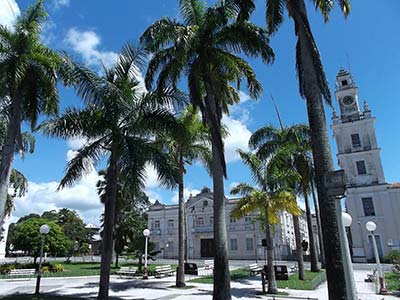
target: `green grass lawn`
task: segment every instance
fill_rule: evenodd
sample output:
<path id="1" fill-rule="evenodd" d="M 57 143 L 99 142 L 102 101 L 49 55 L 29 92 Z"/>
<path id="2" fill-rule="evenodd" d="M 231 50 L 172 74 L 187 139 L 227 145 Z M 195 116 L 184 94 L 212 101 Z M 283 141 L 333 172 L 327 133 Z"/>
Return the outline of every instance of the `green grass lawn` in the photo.
<path id="1" fill-rule="evenodd" d="M 282 289 L 287 288 L 291 289 L 308 290 L 313 290 L 321 283 L 325 281 L 326 276 L 324 271 L 316 273 L 311 272 L 306 269 L 306 280 L 302 281 L 298 280 L 298 274 L 293 274 L 289 276 L 289 280 L 285 281 L 277 281 L 278 287 Z M 231 276 L 231 281 L 236 281 L 240 279 L 255 278 L 249 275 L 249 270 L 246 268 L 240 268 L 230 272 Z M 213 284 L 213 276 L 206 276 L 190 280 L 190 282 L 202 283 Z"/>
<path id="2" fill-rule="evenodd" d="M 57 273 L 47 273 L 43 274 L 43 277 L 68 277 L 89 276 L 94 276 L 100 274 L 100 263 L 73 263 L 65 264 L 64 262 L 64 271 Z M 139 265 L 132 263 L 120 263 L 119 266 L 131 266 L 136 267 Z M 149 264 L 148 267 L 149 272 L 153 272 L 155 270 L 156 264 Z M 111 274 L 115 274 L 118 269 L 119 268 L 115 268 L 113 263 L 111 270 Z M 0 279 L 5 279 L 10 277 L 6 275 L 0 275 Z M 172 268 L 175 268 L 175 266 L 171 265 Z"/>
<path id="3" fill-rule="evenodd" d="M 302 281 L 298 279 L 298 274 L 293 274 L 289 276 L 289 280 L 285 281 L 277 281 L 278 288 L 286 288 L 300 290 L 312 290 L 316 289 L 317 286 L 326 280 L 326 276 L 325 271 L 321 271 L 317 273 L 309 271 L 310 270 L 305 270 L 306 280 Z"/>
<path id="4" fill-rule="evenodd" d="M 385 277 L 387 288 L 390 291 L 399 291 L 400 289 L 400 274 L 398 274 L 391 272 L 386 272 L 385 275 Z"/>

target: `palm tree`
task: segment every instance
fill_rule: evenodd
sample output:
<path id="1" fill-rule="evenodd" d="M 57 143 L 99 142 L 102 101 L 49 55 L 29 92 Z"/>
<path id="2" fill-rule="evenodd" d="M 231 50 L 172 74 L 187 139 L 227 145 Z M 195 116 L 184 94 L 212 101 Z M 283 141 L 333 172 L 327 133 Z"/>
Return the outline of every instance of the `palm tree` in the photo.
<path id="1" fill-rule="evenodd" d="M 9 187 L 7 195 L 7 199 L 4 214 L 5 218 L 10 215 L 14 207 L 14 197 L 22 197 L 27 191 L 28 185 L 28 181 L 26 177 L 21 172 L 14 168 L 12 168 L 10 176 Z M 23 159 L 27 151 L 29 153 L 34 153 L 35 143 L 35 138 L 31 133 L 27 132 L 21 132 L 21 142 L 23 146 L 23 150 L 20 150 L 18 153 Z M 4 102 L 0 107 L 4 105 L 0 111 L 0 149 L 3 146 L 9 122 L 9 115 L 7 111 L 7 107 Z M 4 218 L 0 225 L 0 233 L 3 231 Z M 0 241 L 4 237 L 0 234 Z M 0 159 L 2 154 L 0 150 Z"/>
<path id="2" fill-rule="evenodd" d="M 290 146 L 291 147 L 298 142 L 299 136 L 303 136 L 307 134 L 307 127 L 300 125 L 296 125 L 289 127 L 284 127 L 282 123 L 279 128 L 269 125 L 262 127 L 255 132 L 254 132 L 249 141 L 249 145 L 254 149 L 257 149 L 257 155 L 262 159 L 270 161 L 269 165 L 272 173 L 279 171 L 281 167 L 276 167 L 278 159 L 273 160 L 278 154 L 282 156 L 282 149 L 286 149 Z M 293 215 L 293 223 L 296 241 L 296 251 L 299 273 L 299 279 L 304 281 L 305 277 L 304 264 L 299 218 L 295 215 Z M 296 171 L 290 168 L 286 168 L 286 173 L 291 175 L 274 182 L 278 188 L 287 186 L 295 191 L 297 183 L 301 180 L 298 174 L 292 174 Z"/>
<path id="3" fill-rule="evenodd" d="M 7 190 L 9 185 L 13 159 L 16 151 L 25 150 L 21 137 L 21 122 L 28 121 L 33 129 L 36 125 L 39 114 L 53 115 L 58 113 L 57 71 L 60 61 L 59 56 L 42 44 L 40 37 L 42 25 L 47 15 L 43 6 L 43 1 L 39 0 L 36 4 L 26 10 L 18 19 L 12 30 L 0 24 L 0 73 L 2 77 L 0 81 L 0 99 L 5 102 L 9 115 L 9 120 L 1 152 L 0 173 L 0 224 L 5 216 L 5 210 L 7 199 Z"/>
<path id="4" fill-rule="evenodd" d="M 267 262 L 268 294 L 276 294 L 278 292 L 273 263 L 274 259 L 272 225 L 280 223 L 279 212 L 285 210 L 294 215 L 298 215 L 302 212 L 297 205 L 295 195 L 289 190 L 285 189 L 271 190 L 269 183 L 275 179 L 277 174 L 269 174 L 268 164 L 250 152 L 244 152 L 239 149 L 239 153 L 244 163 L 249 167 L 253 180 L 257 187 L 253 187 L 245 183 L 240 183 L 231 190 L 231 194 L 235 195 L 239 194 L 243 196 L 231 212 L 231 217 L 240 218 L 245 216 L 250 213 L 259 212 L 265 224 L 267 247 Z"/>
<path id="5" fill-rule="evenodd" d="M 190 164 L 195 160 L 200 159 L 210 170 L 211 160 L 211 155 L 209 139 L 209 131 L 205 125 L 200 121 L 196 110 L 191 105 L 177 118 L 177 122 L 181 129 L 177 135 L 168 135 L 160 138 L 164 145 L 166 145 L 170 154 L 172 162 L 177 165 L 179 170 L 178 187 L 178 201 L 179 205 L 178 216 L 178 242 L 179 246 L 178 257 L 178 270 L 176 280 L 176 287 L 185 287 L 184 265 L 186 248 L 185 237 L 185 223 L 184 188 L 184 176 L 186 172 L 185 165 Z"/>
<path id="6" fill-rule="evenodd" d="M 309 195 L 312 189 L 313 173 L 314 171 L 312 163 L 312 158 L 309 131 L 309 127 L 305 125 L 298 125 L 293 132 L 292 137 L 286 141 L 287 142 L 278 149 L 270 163 L 271 167 L 281 170 L 286 168 L 295 172 L 298 174 L 298 181 L 293 183 L 297 191 L 303 198 L 305 202 L 307 223 L 309 239 L 309 244 L 311 263 L 311 272 L 319 272 L 318 260 L 312 224 L 312 219 L 309 199 Z M 295 223 L 299 221 L 294 219 Z M 295 229 L 299 227 L 296 225 Z"/>
<path id="7" fill-rule="evenodd" d="M 306 100 L 311 136 L 311 141 L 316 177 L 316 181 L 322 226 L 329 295 L 329 299 L 345 299 L 346 293 L 345 280 L 340 245 L 338 225 L 338 210 L 339 202 L 328 196 L 324 182 L 324 178 L 327 173 L 334 170 L 327 130 L 323 99 L 332 107 L 331 95 L 317 46 L 308 19 L 304 0 L 265 0 L 266 6 L 266 19 L 268 31 L 270 35 L 274 34 L 282 23 L 284 18 L 284 11 L 285 7 L 294 23 L 295 33 L 297 37 L 296 52 L 296 65 L 299 82 L 299 93 Z M 335 1 L 331 0 L 311 0 L 324 17 L 327 22 Z M 254 0 L 234 0 L 242 8 L 241 15 L 247 17 L 255 7 Z M 336 0 L 345 17 L 350 13 L 350 0 Z"/>
<path id="8" fill-rule="evenodd" d="M 63 73 L 69 83 L 74 86 L 78 94 L 85 102 L 85 107 L 81 110 L 69 108 L 62 117 L 52 119 L 41 126 L 41 130 L 46 134 L 63 138 L 83 137 L 88 141 L 77 152 L 76 156 L 68 162 L 65 175 L 60 184 L 60 188 L 71 185 L 92 169 L 92 164 L 97 165 L 103 157 L 107 157 L 107 171 L 105 177 L 106 184 L 104 194 L 104 224 L 101 265 L 100 284 L 98 299 L 108 299 L 109 277 L 113 246 L 113 230 L 115 222 L 118 187 L 118 183 L 121 176 L 133 185 L 135 190 L 143 189 L 145 177 L 145 165 L 150 164 L 154 166 L 162 183 L 169 187 L 175 185 L 177 170 L 168 164 L 168 157 L 159 142 L 154 139 L 158 133 L 170 132 L 175 126 L 175 121 L 170 109 L 172 102 L 183 101 L 182 93 L 169 89 L 160 90 L 156 92 L 143 92 L 136 75 L 148 53 L 128 43 L 122 50 L 118 57 L 116 64 L 110 68 L 104 67 L 104 77 L 66 58 L 63 68 Z"/>
<path id="9" fill-rule="evenodd" d="M 159 89 L 171 84 L 176 86 L 184 71 L 187 77 L 190 100 L 194 107 L 200 108 L 203 120 L 208 126 L 211 132 L 214 203 L 214 240 L 215 244 L 214 269 L 214 288 L 213 299 L 224 300 L 231 299 L 226 235 L 226 224 L 224 190 L 224 179 L 226 171 L 223 140 L 221 136 L 222 115 L 229 112 L 229 105 L 239 101 L 238 92 L 229 84 L 239 82 L 243 77 L 246 81 L 251 98 L 258 98 L 262 89 L 250 65 L 236 54 L 243 53 L 252 57 L 261 56 L 264 62 L 270 62 L 273 58 L 273 51 L 268 45 L 268 41 L 265 30 L 249 22 L 242 21 L 236 4 L 232 1 L 221 1 L 212 7 L 206 7 L 203 1 L 197 0 L 180 0 L 179 5 L 182 22 L 166 18 L 157 21 L 143 33 L 141 40 L 146 47 L 154 53 L 149 65 L 146 77 L 146 86 L 151 87 L 158 74 L 157 85 Z"/>

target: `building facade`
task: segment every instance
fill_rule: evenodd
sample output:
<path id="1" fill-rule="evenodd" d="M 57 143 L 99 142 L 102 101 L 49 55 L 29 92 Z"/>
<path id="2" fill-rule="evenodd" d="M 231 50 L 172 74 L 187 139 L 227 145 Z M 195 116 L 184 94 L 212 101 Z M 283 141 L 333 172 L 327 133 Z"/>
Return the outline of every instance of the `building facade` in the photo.
<path id="1" fill-rule="evenodd" d="M 187 254 L 189 259 L 197 259 L 209 257 L 213 257 L 213 194 L 209 188 L 205 187 L 200 193 L 194 196 L 191 195 L 185 204 L 186 220 L 186 244 Z M 228 251 L 230 259 L 254 259 L 265 260 L 265 255 L 262 240 L 265 239 L 265 231 L 263 231 L 256 215 L 250 215 L 238 220 L 230 218 L 230 212 L 239 199 L 226 199 L 226 220 L 228 243 Z M 178 205 L 166 205 L 156 201 L 154 205 L 149 208 L 148 215 L 148 228 L 151 230 L 150 241 L 154 243 L 156 250 L 160 250 L 159 258 L 178 258 Z M 275 226 L 274 235 L 275 258 L 279 260 L 294 256 L 292 252 L 295 248 L 295 240 L 292 216 L 285 212 L 281 212 L 281 225 Z M 302 239 L 308 241 L 307 223 L 304 215 L 300 217 L 300 223 Z"/>
<path id="2" fill-rule="evenodd" d="M 350 73 L 341 69 L 336 78 L 335 96 L 339 104 L 340 112 L 339 117 L 334 110 L 332 118 L 332 128 L 337 147 L 337 157 L 339 166 L 345 171 L 347 184 L 347 194 L 345 202 L 348 213 L 352 216 L 353 220 L 350 230 L 351 234 L 353 261 L 358 262 L 372 260 L 374 256 L 371 233 L 367 231 L 365 225 L 370 220 L 377 224 L 375 235 L 378 246 L 379 255 L 384 256 L 389 250 L 400 249 L 400 184 L 390 184 L 386 181 L 380 155 L 381 150 L 378 145 L 374 126 L 375 120 L 365 100 L 362 110 L 360 106 L 358 88 Z"/>

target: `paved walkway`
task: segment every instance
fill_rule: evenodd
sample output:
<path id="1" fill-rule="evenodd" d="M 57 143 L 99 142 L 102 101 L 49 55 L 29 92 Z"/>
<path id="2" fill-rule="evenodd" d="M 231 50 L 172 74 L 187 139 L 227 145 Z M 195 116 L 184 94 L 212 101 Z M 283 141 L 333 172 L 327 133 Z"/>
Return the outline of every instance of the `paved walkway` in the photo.
<path id="1" fill-rule="evenodd" d="M 118 299 L 142 300 L 146 299 L 153 300 L 208 300 L 212 298 L 212 285 L 207 284 L 187 283 L 194 288 L 186 289 L 176 289 L 171 287 L 174 283 L 174 277 L 158 279 L 151 278 L 151 279 L 144 281 L 140 279 L 121 279 L 115 276 L 111 276 L 110 295 Z M 99 278 L 97 277 L 52 278 L 44 278 L 42 281 L 42 291 L 66 295 L 72 295 L 88 299 L 95 298 L 98 290 L 98 282 Z M 260 276 L 253 278 L 231 283 L 232 295 L 234 300 L 271 299 L 273 298 L 259 295 L 261 289 Z M 0 295 L 6 295 L 18 293 L 34 293 L 35 280 L 0 280 Z M 375 295 L 374 290 L 374 285 L 363 281 L 367 272 L 365 271 L 355 271 L 355 278 L 360 299 L 365 300 L 400 299 L 392 296 L 385 296 Z M 307 298 L 308 297 L 321 300 L 328 299 L 326 282 L 317 289 L 313 291 L 285 290 L 290 296 Z"/>

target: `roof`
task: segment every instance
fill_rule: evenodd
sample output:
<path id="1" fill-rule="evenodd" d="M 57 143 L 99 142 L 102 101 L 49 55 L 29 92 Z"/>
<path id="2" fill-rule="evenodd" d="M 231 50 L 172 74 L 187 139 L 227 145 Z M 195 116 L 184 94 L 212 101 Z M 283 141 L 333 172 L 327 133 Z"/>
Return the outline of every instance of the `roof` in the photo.
<path id="1" fill-rule="evenodd" d="M 393 189 L 400 188 L 400 182 L 398 182 L 396 183 L 390 184 L 388 188 L 391 189 Z"/>

